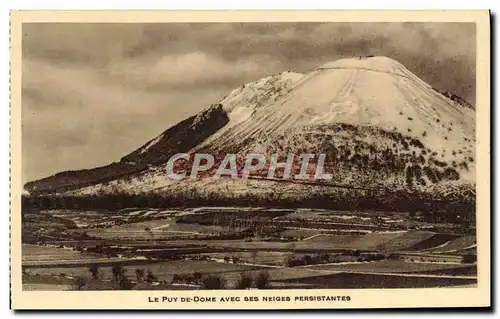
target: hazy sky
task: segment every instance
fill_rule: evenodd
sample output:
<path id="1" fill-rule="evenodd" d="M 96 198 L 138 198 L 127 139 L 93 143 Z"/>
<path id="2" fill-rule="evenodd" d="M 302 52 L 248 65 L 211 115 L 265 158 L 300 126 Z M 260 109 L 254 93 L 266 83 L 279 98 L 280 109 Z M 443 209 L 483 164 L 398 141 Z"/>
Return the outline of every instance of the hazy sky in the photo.
<path id="1" fill-rule="evenodd" d="M 454 92 L 475 104 L 475 25 L 462 23 L 280 23 L 190 24 L 23 24 L 23 94 L 22 98 L 23 168 L 23 182 L 47 176 L 60 171 L 94 167 L 117 161 L 172 125 L 210 105 L 234 88 L 264 76 L 289 70 L 306 72 L 323 63 L 345 57 L 373 54 L 387 56 L 397 60 L 434 87 Z"/>

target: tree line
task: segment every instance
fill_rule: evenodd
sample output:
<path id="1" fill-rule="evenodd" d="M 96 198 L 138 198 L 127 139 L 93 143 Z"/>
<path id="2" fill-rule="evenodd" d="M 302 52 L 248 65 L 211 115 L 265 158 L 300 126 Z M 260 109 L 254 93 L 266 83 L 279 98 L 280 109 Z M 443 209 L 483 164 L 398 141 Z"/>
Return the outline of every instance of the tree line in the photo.
<path id="1" fill-rule="evenodd" d="M 112 283 L 114 288 L 120 290 L 131 290 L 137 288 L 137 284 L 144 283 L 149 285 L 158 284 L 168 284 L 193 285 L 207 290 L 226 289 L 230 289 L 227 279 L 217 274 L 212 274 L 204 275 L 198 271 L 191 274 L 174 274 L 170 282 L 166 280 L 161 280 L 155 275 L 151 269 L 135 268 L 135 283 L 131 280 L 127 274 L 127 269 L 119 264 L 115 264 L 111 267 Z M 253 288 L 260 289 L 266 289 L 270 288 L 270 274 L 266 271 L 261 271 L 257 273 L 245 272 L 240 274 L 240 278 L 235 283 L 234 289 L 249 289 Z M 73 289 L 78 290 L 96 289 L 91 285 L 91 281 L 101 281 L 103 278 L 103 273 L 98 264 L 92 264 L 88 269 L 90 274 L 90 278 L 83 276 L 77 276 L 74 280 Z"/>

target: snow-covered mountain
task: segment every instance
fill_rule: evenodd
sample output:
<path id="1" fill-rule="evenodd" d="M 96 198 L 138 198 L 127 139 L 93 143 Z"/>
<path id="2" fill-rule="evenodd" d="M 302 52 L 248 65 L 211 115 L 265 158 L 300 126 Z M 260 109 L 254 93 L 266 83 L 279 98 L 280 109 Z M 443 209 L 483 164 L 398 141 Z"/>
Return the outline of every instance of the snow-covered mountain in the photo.
<path id="1" fill-rule="evenodd" d="M 242 156 L 247 153 L 278 154 L 327 153 L 326 169 L 334 175 L 333 179 L 326 183 L 336 187 L 390 188 L 409 191 L 435 192 L 441 189 L 462 189 L 464 184 L 473 189 L 475 182 L 475 110 L 454 95 L 444 95 L 423 81 L 398 62 L 386 57 L 369 57 L 337 60 L 318 67 L 307 74 L 287 72 L 267 77 L 241 86 L 198 114 L 175 125 L 123 158 L 120 162 L 96 169 L 62 173 L 24 185 L 28 191 L 82 195 L 113 193 L 167 193 L 184 192 L 217 193 L 224 192 L 230 196 L 242 196 L 249 193 L 266 195 L 269 191 L 279 189 L 283 196 L 297 196 L 319 191 L 314 181 L 306 185 L 265 180 L 236 180 L 207 178 L 180 181 L 169 179 L 165 172 L 165 163 L 171 155 L 182 152 L 187 153 L 203 152 L 212 154 L 220 161 L 220 154 L 235 153 Z"/>

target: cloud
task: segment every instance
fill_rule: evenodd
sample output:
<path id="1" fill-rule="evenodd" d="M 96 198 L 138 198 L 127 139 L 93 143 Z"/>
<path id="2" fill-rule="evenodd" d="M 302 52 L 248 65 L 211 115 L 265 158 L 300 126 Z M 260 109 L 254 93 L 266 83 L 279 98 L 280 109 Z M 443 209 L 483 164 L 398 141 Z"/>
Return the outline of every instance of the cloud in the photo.
<path id="1" fill-rule="evenodd" d="M 460 95 L 474 104 L 475 100 L 475 63 L 476 59 L 475 32 L 475 25 L 470 23 L 376 23 L 372 24 L 360 23 L 350 24 L 324 24 L 313 30 L 309 37 L 317 40 L 316 45 L 321 48 L 319 55 L 331 56 L 332 60 L 342 57 L 357 55 L 386 55 L 399 61 L 409 69 L 430 84 L 438 88 L 453 92 Z"/>
<path id="2" fill-rule="evenodd" d="M 129 61 L 113 63 L 108 66 L 107 73 L 114 81 L 121 81 L 125 85 L 132 86 L 136 89 L 157 90 L 163 88 L 163 91 L 177 89 L 193 89 L 204 87 L 233 86 L 240 81 L 250 81 L 262 76 L 262 70 L 278 66 L 280 61 L 274 60 L 270 56 L 257 55 L 231 62 L 222 59 L 214 55 L 198 51 L 183 54 L 165 55 L 154 58 L 140 59 Z"/>
<path id="3" fill-rule="evenodd" d="M 344 57 L 371 54 L 388 56 L 399 61 L 424 80 L 437 88 L 451 91 L 474 103 L 475 97 L 475 24 L 457 23 L 187 23 L 126 24 L 44 23 L 23 25 L 23 180 L 28 181 L 64 170 L 86 168 L 109 163 L 128 153 L 170 126 L 210 105 L 236 87 L 264 76 L 288 70 L 307 72 L 324 63 Z"/>
<path id="4" fill-rule="evenodd" d="M 51 63 L 73 67 L 77 65 L 91 66 L 104 70 L 110 69 L 127 81 L 127 77 L 122 76 L 120 69 L 129 67 L 135 74 L 150 70 L 160 60 L 175 63 L 165 69 L 182 80 L 185 75 L 197 75 L 195 68 L 183 73 L 176 63 L 198 58 L 199 70 L 203 70 L 202 59 L 211 64 L 220 66 L 219 70 L 229 70 L 232 66 L 225 65 L 224 60 L 233 64 L 243 64 L 235 72 L 244 71 L 240 74 L 214 74 L 208 84 L 224 84 L 240 79 L 245 81 L 265 75 L 265 71 L 272 73 L 290 69 L 299 72 L 307 72 L 316 66 L 342 57 L 369 54 L 385 55 L 396 59 L 432 85 L 459 94 L 474 104 L 475 97 L 475 25 L 471 23 L 275 23 L 271 24 L 253 23 L 214 23 L 117 24 L 28 24 L 24 25 L 23 52 L 27 59 L 43 59 Z M 151 78 L 144 82 L 154 90 L 164 88 L 163 83 L 179 88 L 180 86 L 160 75 L 154 84 Z M 208 80 L 197 82 L 194 78 L 190 81 L 184 80 L 182 84 L 206 85 Z M 245 71 L 245 65 L 253 68 Z"/>
<path id="5" fill-rule="evenodd" d="M 22 109 L 23 159 L 23 180 L 27 181 L 43 177 L 60 171 L 93 167 L 119 160 L 123 156 L 166 128 L 210 105 L 219 98 L 224 90 L 215 91 L 211 88 L 191 89 L 187 91 L 165 90 L 152 92 L 139 86 L 126 85 L 110 76 L 105 72 L 82 66 L 70 68 L 51 64 L 44 61 L 29 61 L 24 61 Z"/>

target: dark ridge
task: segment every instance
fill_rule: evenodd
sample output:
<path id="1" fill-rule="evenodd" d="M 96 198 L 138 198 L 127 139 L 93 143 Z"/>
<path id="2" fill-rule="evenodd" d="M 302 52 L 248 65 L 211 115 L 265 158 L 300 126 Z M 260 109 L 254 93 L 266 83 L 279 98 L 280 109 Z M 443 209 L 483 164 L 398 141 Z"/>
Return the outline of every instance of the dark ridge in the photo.
<path id="1" fill-rule="evenodd" d="M 89 169 L 62 172 L 36 181 L 26 183 L 24 188 L 31 193 L 46 193 L 61 192 L 106 182 L 123 177 L 136 174 L 148 169 L 150 165 L 157 164 L 166 161 L 173 154 L 182 152 L 186 152 L 203 141 L 222 127 L 229 121 L 227 115 L 222 108 L 222 104 L 212 106 L 201 113 L 184 120 L 165 131 L 163 137 L 154 145 L 142 154 L 141 151 L 149 142 L 137 150 L 122 158 L 120 162 L 116 162 L 105 166 Z"/>
<path id="2" fill-rule="evenodd" d="M 81 170 L 61 172 L 51 176 L 35 181 L 29 182 L 24 185 L 24 188 L 31 193 L 43 193 L 62 192 L 109 181 L 131 174 L 137 173 L 147 169 L 147 164 L 138 164 L 134 165 L 126 163 L 116 162 L 105 166 Z"/>
<path id="3" fill-rule="evenodd" d="M 167 160 L 175 153 L 186 152 L 199 144 L 226 124 L 230 120 L 220 104 L 212 106 L 201 113 L 182 121 L 165 131 L 161 139 L 141 154 L 141 152 L 147 145 L 151 143 L 154 139 L 150 141 L 135 151 L 122 158 L 120 162 L 129 162 L 155 164 L 163 162 Z"/>

